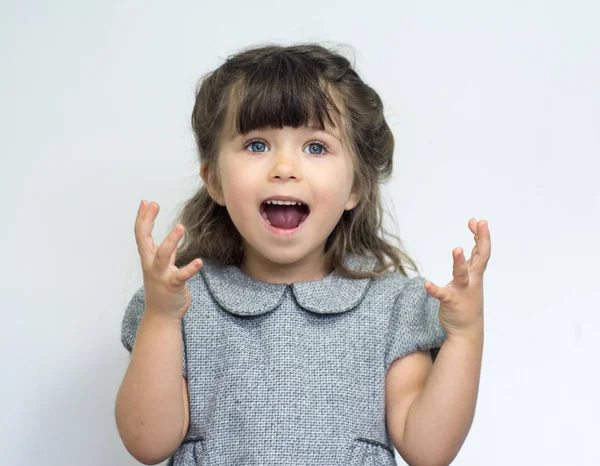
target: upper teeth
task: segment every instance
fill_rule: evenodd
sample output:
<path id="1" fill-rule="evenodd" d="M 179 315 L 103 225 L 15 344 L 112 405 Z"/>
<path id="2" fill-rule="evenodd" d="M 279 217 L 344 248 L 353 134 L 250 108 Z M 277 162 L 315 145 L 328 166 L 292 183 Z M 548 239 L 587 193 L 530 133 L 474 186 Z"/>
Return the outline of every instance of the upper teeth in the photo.
<path id="1" fill-rule="evenodd" d="M 267 200 L 266 203 L 268 204 L 287 205 L 294 205 L 299 204 L 297 205 L 302 205 L 302 202 L 298 201 L 271 200 Z"/>

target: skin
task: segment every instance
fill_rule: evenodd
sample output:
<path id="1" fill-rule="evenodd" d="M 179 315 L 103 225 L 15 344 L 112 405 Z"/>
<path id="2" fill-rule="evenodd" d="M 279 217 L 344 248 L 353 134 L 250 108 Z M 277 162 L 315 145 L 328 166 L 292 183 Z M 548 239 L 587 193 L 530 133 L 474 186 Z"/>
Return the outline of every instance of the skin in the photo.
<path id="1" fill-rule="evenodd" d="M 278 130 L 255 131 L 245 136 L 238 135 L 222 145 L 217 174 L 209 174 L 205 165 L 201 169 L 201 175 L 216 202 L 225 206 L 243 237 L 246 253 L 241 270 L 256 279 L 276 283 L 287 283 L 320 279 L 330 271 L 324 260 L 325 241 L 344 211 L 355 208 L 359 194 L 353 191 L 353 166 L 336 129 L 329 132 L 306 128 L 286 128 Z M 180 269 L 174 265 L 177 246 L 184 233 L 183 225 L 177 224 L 161 245 L 157 246 L 152 237 L 152 231 L 159 208 L 158 203 L 141 201 L 134 229 L 144 277 L 145 311 L 139 326 L 129 365 L 118 393 L 115 405 L 115 414 L 118 430 L 126 449 L 143 464 L 157 464 L 171 456 L 181 443 L 189 427 L 189 406 L 187 382 L 181 375 L 182 359 L 182 337 L 179 322 L 189 308 L 191 300 L 187 282 L 202 266 L 202 260 L 196 259 Z M 310 206 L 310 213 L 304 226 L 294 235 L 278 235 L 271 232 L 259 213 L 261 201 L 273 195 L 290 195 L 300 198 Z M 246 147 L 245 143 L 249 138 L 260 139 L 265 144 Z M 218 184 L 209 184 L 212 179 L 220 180 Z"/>
<path id="2" fill-rule="evenodd" d="M 353 208 L 358 204 L 359 194 L 352 191 L 354 170 L 351 158 L 344 148 L 338 131 L 334 129 L 329 132 L 303 127 L 297 128 L 285 127 L 281 129 L 273 128 L 253 131 L 245 135 L 238 134 L 222 144 L 219 156 L 216 176 L 209 176 L 206 165 L 201 168 L 201 175 L 215 201 L 226 208 L 233 222 L 243 238 L 244 254 L 241 270 L 253 279 L 273 283 L 288 283 L 321 279 L 331 271 L 325 261 L 325 242 L 344 212 Z M 292 235 L 272 233 L 259 213 L 262 201 L 273 195 L 285 195 L 297 197 L 310 206 L 310 213 L 300 230 Z M 219 183 L 211 183 L 216 178 Z M 255 142 L 248 146 L 249 141 Z"/>
<path id="3" fill-rule="evenodd" d="M 314 130 L 285 128 L 258 132 L 246 136 L 260 138 L 269 150 L 245 150 L 243 137 L 233 139 L 222 148 L 217 176 L 221 184 L 207 185 L 215 200 L 226 207 L 243 236 L 247 253 L 242 268 L 252 278 L 274 283 L 291 283 L 322 278 L 328 271 L 323 252 L 326 239 L 343 212 L 356 206 L 359 194 L 352 191 L 352 163 L 335 134 L 318 134 Z M 387 427 L 394 445 L 410 466 L 448 465 L 453 461 L 468 434 L 474 415 L 478 391 L 483 345 L 483 275 L 490 257 L 491 243 L 487 222 L 471 219 L 468 224 L 476 243 L 467 262 L 461 248 L 453 249 L 453 280 L 443 288 L 427 281 L 424 286 L 429 294 L 440 301 L 439 318 L 448 335 L 433 366 L 428 352 L 416 352 L 394 361 L 387 374 L 385 384 Z M 189 407 L 187 383 L 181 376 L 182 354 L 180 320 L 188 309 L 190 300 L 186 282 L 203 266 L 198 258 L 180 269 L 174 266 L 176 249 L 185 229 L 178 224 L 158 248 L 151 235 L 159 205 L 142 201 L 136 221 L 135 233 L 144 273 L 144 284 L 147 291 L 145 312 L 139 327 L 129 366 L 117 396 L 115 414 L 120 435 L 131 454 L 144 464 L 156 464 L 171 456 L 181 443 L 189 426 Z M 268 231 L 258 212 L 261 200 L 275 193 L 298 196 L 310 205 L 311 212 L 304 229 L 294 236 L 275 235 Z M 317 141 L 327 145 L 330 151 L 324 156 L 306 153 L 306 147 Z M 205 182 L 210 178 L 204 165 L 200 171 Z"/>
<path id="4" fill-rule="evenodd" d="M 124 445 L 131 455 L 144 464 L 158 464 L 172 455 L 182 442 L 189 426 L 189 406 L 187 382 L 181 373 L 183 361 L 180 320 L 188 310 L 191 300 L 187 282 L 202 267 L 202 260 L 196 259 L 180 269 L 174 265 L 176 249 L 184 231 L 183 225 L 177 224 L 160 246 L 156 245 L 152 237 L 152 232 L 159 207 L 158 203 L 141 201 L 134 228 L 136 241 L 143 271 L 145 310 L 138 329 L 129 364 L 115 400 L 115 417 L 118 430 Z"/>
<path id="5" fill-rule="evenodd" d="M 444 288 L 429 281 L 425 281 L 425 289 L 432 296 L 440 301 L 439 318 L 447 333 L 447 337 L 433 366 L 429 352 L 415 352 L 393 362 L 386 377 L 386 422 L 394 445 L 406 462 L 412 466 L 448 465 L 454 460 L 465 440 L 474 418 L 480 378 L 484 336 L 483 313 L 483 278 L 491 253 L 491 239 L 487 221 L 471 219 L 468 224 L 476 243 L 469 260 L 465 259 L 462 248 L 456 248 L 452 251 L 453 259 L 453 278 Z"/>
<path id="6" fill-rule="evenodd" d="M 359 196 L 352 192 L 352 164 L 339 139 L 301 129 L 284 128 L 255 131 L 245 136 L 238 135 L 221 148 L 217 177 L 222 183 L 210 187 L 217 202 L 226 207 L 244 242 L 245 254 L 242 270 L 255 279 L 273 283 L 288 283 L 322 278 L 328 270 L 324 260 L 324 243 L 343 211 L 355 207 Z M 453 280 L 443 288 L 429 281 L 425 283 L 426 292 L 440 301 L 439 318 L 448 335 L 433 366 L 429 352 L 416 352 L 395 361 L 386 376 L 386 420 L 392 441 L 405 460 L 413 466 L 448 465 L 456 457 L 468 433 L 474 417 L 480 377 L 483 342 L 483 277 L 491 252 L 491 240 L 486 221 L 471 219 L 468 224 L 476 243 L 469 260 L 465 259 L 462 248 L 453 249 Z M 276 193 L 294 195 L 308 202 L 312 210 L 303 232 L 295 237 L 275 236 L 268 231 L 257 212 L 263 199 Z M 331 156 L 315 157 L 305 153 L 306 144 L 319 139 L 330 147 Z M 252 139 L 262 142 L 259 151 L 250 151 L 243 146 Z M 209 179 L 205 169 L 200 171 L 205 182 Z"/>

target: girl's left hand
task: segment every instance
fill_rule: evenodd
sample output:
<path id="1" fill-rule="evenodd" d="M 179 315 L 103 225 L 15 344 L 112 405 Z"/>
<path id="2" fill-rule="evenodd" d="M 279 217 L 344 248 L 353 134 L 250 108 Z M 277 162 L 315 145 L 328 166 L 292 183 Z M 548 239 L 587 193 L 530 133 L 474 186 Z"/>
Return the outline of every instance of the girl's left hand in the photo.
<path id="1" fill-rule="evenodd" d="M 447 333 L 454 335 L 474 331 L 483 332 L 483 275 L 491 254 L 491 242 L 489 229 L 486 221 L 482 220 L 478 222 L 473 218 L 469 220 L 468 226 L 473 233 L 476 244 L 472 251 L 470 259 L 466 262 L 462 248 L 456 248 L 452 251 L 454 260 L 453 269 L 453 280 L 444 287 L 438 287 L 430 281 L 425 281 L 425 287 L 429 294 L 440 301 L 439 316 L 440 321 Z"/>

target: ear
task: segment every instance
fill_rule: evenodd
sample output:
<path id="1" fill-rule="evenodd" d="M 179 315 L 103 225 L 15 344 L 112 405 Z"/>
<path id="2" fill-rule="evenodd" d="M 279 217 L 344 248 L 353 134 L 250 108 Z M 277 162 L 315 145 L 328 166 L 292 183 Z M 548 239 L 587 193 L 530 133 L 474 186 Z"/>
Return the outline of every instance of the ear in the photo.
<path id="1" fill-rule="evenodd" d="M 344 210 L 351 210 L 356 207 L 360 198 L 360 193 L 357 187 L 355 186 L 351 192 L 349 197 L 344 208 Z"/>
<path id="2" fill-rule="evenodd" d="M 225 207 L 225 203 L 222 194 L 218 185 L 219 185 L 215 178 L 215 174 L 211 171 L 206 163 L 201 163 L 200 175 L 206 187 L 211 198 L 218 204 Z"/>

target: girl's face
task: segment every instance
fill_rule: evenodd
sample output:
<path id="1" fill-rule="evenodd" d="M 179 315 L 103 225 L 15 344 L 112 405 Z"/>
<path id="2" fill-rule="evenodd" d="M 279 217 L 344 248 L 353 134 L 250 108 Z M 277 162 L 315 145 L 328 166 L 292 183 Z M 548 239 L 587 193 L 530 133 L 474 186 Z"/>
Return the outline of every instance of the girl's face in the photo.
<path id="1" fill-rule="evenodd" d="M 232 139 L 224 142 L 219 153 L 217 174 L 222 192 L 212 198 L 221 205 L 225 206 L 234 224 L 243 238 L 244 254 L 242 269 L 249 275 L 263 281 L 280 282 L 306 281 L 321 278 L 330 271 L 325 269 L 324 258 L 325 243 L 344 211 L 354 208 L 358 201 L 357 193 L 352 192 L 353 178 L 353 165 L 350 156 L 343 147 L 339 128 L 328 132 L 306 127 L 254 130 L 245 135 L 238 134 Z M 277 205 L 266 200 L 299 201 L 302 205 Z M 201 173 L 206 183 L 206 171 L 204 167 Z"/>

